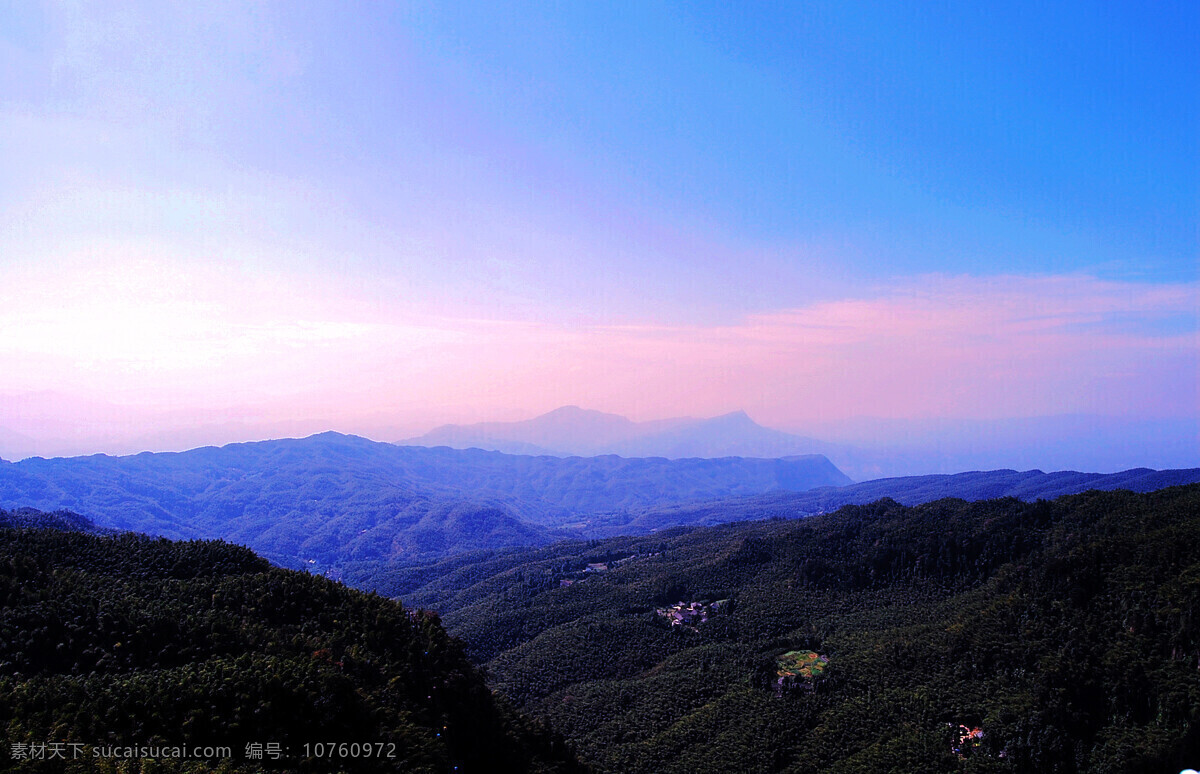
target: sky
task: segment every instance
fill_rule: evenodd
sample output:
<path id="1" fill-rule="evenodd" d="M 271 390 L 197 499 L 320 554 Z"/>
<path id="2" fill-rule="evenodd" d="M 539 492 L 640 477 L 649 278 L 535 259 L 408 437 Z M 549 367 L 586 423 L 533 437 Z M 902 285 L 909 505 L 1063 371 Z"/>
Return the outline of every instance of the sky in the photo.
<path id="1" fill-rule="evenodd" d="M 571 403 L 643 420 L 744 411 L 763 424 L 796 431 L 936 421 L 973 422 L 1070 415 L 1177 425 L 1193 442 L 1200 411 L 1200 6 L 1190 2 L 926 3 L 462 3 L 0 2 L 0 456 L 167 449 L 335 429 L 393 441 L 447 422 L 523 419 Z"/>

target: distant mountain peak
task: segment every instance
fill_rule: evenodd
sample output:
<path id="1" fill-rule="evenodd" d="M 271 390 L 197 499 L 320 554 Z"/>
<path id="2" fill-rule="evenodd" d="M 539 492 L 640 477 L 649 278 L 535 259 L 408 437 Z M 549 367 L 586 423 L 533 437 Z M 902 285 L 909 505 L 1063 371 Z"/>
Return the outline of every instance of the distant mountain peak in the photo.
<path id="1" fill-rule="evenodd" d="M 608 414 L 604 412 L 600 412 L 593 408 L 583 408 L 572 403 L 571 406 L 562 406 L 535 417 L 534 419 L 567 419 L 576 418 L 576 416 L 587 416 L 587 418 L 602 418 L 625 419 L 624 417 L 617 414 Z"/>
<path id="2" fill-rule="evenodd" d="M 708 422 L 713 423 L 719 423 L 725 425 L 735 425 L 761 427 L 743 410 L 739 410 L 711 418 Z"/>
<path id="3" fill-rule="evenodd" d="M 561 415 L 563 414 L 580 413 L 602 413 L 597 411 L 583 408 L 574 404 L 569 404 L 557 408 L 545 413 L 541 416 Z"/>
<path id="4" fill-rule="evenodd" d="M 475 447 L 519 454 L 590 455 L 615 454 L 624 457 L 717 458 L 734 456 L 768 458 L 825 453 L 831 447 L 818 441 L 765 427 L 757 423 L 742 409 L 712 418 L 680 418 L 642 422 L 635 422 L 623 416 L 572 405 L 563 406 L 529 420 L 518 422 L 495 422 L 461 426 L 449 425 L 438 428 L 420 437 L 400 442 L 404 445 Z"/>
<path id="5" fill-rule="evenodd" d="M 630 422 L 626 417 L 592 409 L 586 409 L 576 405 L 565 405 L 538 416 L 528 421 L 584 419 Z"/>

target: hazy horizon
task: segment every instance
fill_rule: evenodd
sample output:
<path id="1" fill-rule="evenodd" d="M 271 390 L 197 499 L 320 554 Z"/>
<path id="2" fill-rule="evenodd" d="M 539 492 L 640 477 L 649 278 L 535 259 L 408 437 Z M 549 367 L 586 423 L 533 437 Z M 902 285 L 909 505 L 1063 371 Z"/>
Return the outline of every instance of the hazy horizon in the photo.
<path id="1" fill-rule="evenodd" d="M 117 8 L 30 2 L 0 8 L 0 449 L 79 453 L 171 449 L 335 430 L 394 442 L 443 424 L 523 420 L 569 404 L 643 420 L 745 411 L 763 426 L 869 447 L 908 442 L 951 451 L 993 441 L 1054 453 L 1053 460 L 1095 460 L 1097 436 L 1060 421 L 1060 439 L 995 429 L 1033 417 L 1104 417 L 1106 445 L 1130 432 L 1128 457 L 1149 457 L 1164 437 L 1178 459 L 1191 439 L 1200 466 L 1200 213 L 1200 71 L 1186 67 L 1200 33 L 1200 9 L 1187 3 L 923 8 L 869 2 L 763 6 L 738 11 L 654 2 L 625 8 L 453 3 L 365 6 L 134 2 Z"/>
<path id="2" fill-rule="evenodd" d="M 885 477 L 1002 469 L 1113 473 L 1136 468 L 1172 469 L 1200 467 L 1194 439 L 1200 432 L 1200 420 L 1147 420 L 1079 415 L 1059 415 L 988 420 L 938 417 L 898 419 L 855 417 L 835 422 L 812 422 L 798 427 L 772 427 L 749 416 L 759 426 L 816 442 L 818 447 L 802 453 L 824 453 L 855 480 Z M 590 411 L 587 407 L 569 406 L 532 416 L 479 423 L 418 423 L 411 426 L 390 424 L 378 417 L 332 424 L 311 418 L 254 422 L 242 411 L 233 416 L 212 413 L 205 422 L 184 429 L 172 424 L 172 415 L 147 416 L 142 424 L 123 421 L 78 424 L 61 415 L 52 419 L 44 414 L 49 407 L 62 405 L 62 395 L 25 396 L 24 406 L 33 415 L 15 425 L 33 428 L 58 428 L 61 432 L 37 439 L 0 426 L 0 459 L 15 461 L 32 457 L 67 457 L 100 454 L 122 456 L 148 452 L 180 452 L 202 447 L 306 437 L 326 432 L 344 433 L 386 443 L 417 442 L 424 434 L 448 426 L 521 424 L 568 407 Z M 596 444 L 596 438 L 578 437 L 574 447 L 543 447 L 549 452 L 588 455 L 614 453 L 601 443 L 597 451 L 579 451 Z M 661 417 L 639 420 L 646 427 L 664 420 L 705 420 L 717 417 Z M 158 428 L 150 433 L 141 433 L 143 427 Z M 108 406 L 108 410 L 120 412 L 122 407 Z M 97 404 L 85 404 L 95 413 Z M 777 456 L 770 453 L 743 456 Z"/>

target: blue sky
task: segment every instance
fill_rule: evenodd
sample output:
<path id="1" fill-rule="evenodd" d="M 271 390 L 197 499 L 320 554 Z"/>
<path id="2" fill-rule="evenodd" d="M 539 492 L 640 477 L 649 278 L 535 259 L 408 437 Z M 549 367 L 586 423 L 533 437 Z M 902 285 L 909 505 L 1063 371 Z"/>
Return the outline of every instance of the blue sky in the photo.
<path id="1" fill-rule="evenodd" d="M 456 64 L 455 83 L 483 113 L 483 119 L 570 163 L 571 171 L 606 192 L 616 188 L 640 207 L 711 224 L 719 235 L 771 244 L 805 242 L 821 231 L 848 231 L 871 252 L 852 261 L 855 271 L 872 275 L 937 271 L 1101 271 L 1147 279 L 1193 278 L 1196 268 L 1197 120 L 1196 15 L 1195 6 L 1161 5 L 1158 17 L 1141 6 L 1098 8 L 1096 3 L 993 10 L 973 3 L 899 4 L 837 2 L 709 9 L 646 3 L 622 12 L 586 4 L 551 5 L 542 13 L 513 14 L 508 7 L 483 17 L 477 7 L 416 11 L 417 49 L 423 59 Z"/>
<path id="2" fill-rule="evenodd" d="M 1196 418 L 1200 185 L 1200 9 L 1194 3 L 1007 3 L 499 4 L 53 3 L 0 2 L 0 327 L 0 395 L 61 394 L 114 405 L 168 408 L 179 422 L 263 422 L 306 417 L 317 425 L 360 430 L 527 416 L 569 402 L 644 418 L 741 410 L 778 427 L 860 416 L 990 418 L 1068 413 Z M 39 427 L 0 414 L 0 426 L 37 434 Z"/>

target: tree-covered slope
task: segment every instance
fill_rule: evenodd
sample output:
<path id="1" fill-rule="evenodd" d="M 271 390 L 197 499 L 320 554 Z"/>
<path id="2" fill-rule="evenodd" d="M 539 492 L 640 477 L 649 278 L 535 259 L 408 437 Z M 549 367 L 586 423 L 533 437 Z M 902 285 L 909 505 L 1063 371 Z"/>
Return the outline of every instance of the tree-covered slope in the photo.
<path id="1" fill-rule="evenodd" d="M 592 531 L 595 536 L 644 533 L 673 526 L 688 525 L 709 526 L 728 522 L 825 513 L 847 505 L 862 505 L 888 497 L 908 506 L 951 497 L 972 501 L 1012 496 L 1028 502 L 1092 490 L 1126 489 L 1137 492 L 1148 492 L 1167 487 L 1200 482 L 1200 469 L 1154 470 L 1140 468 L 1109 474 L 1058 471 L 1054 472 L 1001 470 L 975 471 L 943 475 L 912 476 L 865 481 L 838 487 L 821 487 L 802 492 L 783 491 L 716 502 L 673 504 L 650 507 L 628 515 L 628 519 Z"/>
<path id="2" fill-rule="evenodd" d="M 1135 469 L 1113 474 L 998 470 L 883 479 L 836 487 L 822 487 L 804 492 L 781 491 L 762 495 L 646 508 L 639 511 L 615 514 L 592 525 L 585 536 L 592 538 L 648 534 L 683 526 L 712 526 L 734 522 L 800 518 L 832 511 L 844 506 L 868 504 L 886 498 L 911 506 L 951 497 L 972 501 L 1010 496 L 1028 502 L 1087 491 L 1125 489 L 1141 492 L 1200 482 L 1200 469 L 1163 470 Z M 354 586 L 379 590 L 394 597 L 418 594 L 443 610 L 445 594 L 472 584 L 473 579 L 501 568 L 535 561 L 544 556 L 556 555 L 561 549 L 557 546 L 547 549 L 527 548 L 523 549 L 466 551 L 456 556 L 431 560 L 353 561 L 343 567 L 343 576 Z"/>
<path id="3" fill-rule="evenodd" d="M 120 761 L 93 761 L 92 754 L 107 747 L 227 746 L 233 755 L 216 760 L 160 761 L 158 771 L 453 771 L 575 771 L 563 744 L 498 702 L 433 613 L 407 611 L 394 601 L 356 591 L 324 578 L 274 568 L 248 550 L 219 542 L 173 542 L 130 534 L 106 537 L 47 529 L 0 529 L 0 769 L 19 771 L 94 771 Z M 19 760 L 13 750 L 65 744 L 67 761 Z M 278 745 L 283 757 L 260 762 L 247 758 L 247 745 Z M 339 747 L 342 743 L 374 746 L 370 757 Z"/>
<path id="4" fill-rule="evenodd" d="M 546 716 L 601 770 L 644 772 L 867 772 L 890 771 L 1098 772 L 1177 771 L 1200 759 L 1200 485 L 1147 493 L 1095 492 L 1030 503 L 1011 498 L 971 503 L 948 499 L 910 508 L 888 500 L 804 519 L 731 524 L 499 554 L 439 575 L 404 598 L 441 607 L 447 625 L 489 669 L 493 684 L 528 712 Z M 779 678 L 788 664 L 821 664 L 819 675 Z M 705 615 L 672 625 L 671 618 L 693 602 Z"/>
<path id="5" fill-rule="evenodd" d="M 220 538 L 247 545 L 278 563 L 326 571 L 350 560 L 433 557 L 460 551 L 516 545 L 539 545 L 579 533 L 593 516 L 666 504 L 844 483 L 845 477 L 823 457 L 776 460 L 741 459 L 695 460 L 527 457 L 480 451 L 402 447 L 328 433 L 300 440 L 267 441 L 172 453 L 28 460 L 0 464 L 0 507 L 32 506 L 45 510 L 67 508 L 87 515 L 100 525 L 175 538 Z"/>
<path id="6" fill-rule="evenodd" d="M 66 510 L 61 510 L 50 513 L 31 508 L 18 508 L 11 511 L 0 508 L 0 528 L 29 529 L 52 529 L 90 533 L 99 535 L 104 534 L 115 534 L 114 530 L 97 527 L 90 519 Z"/>

